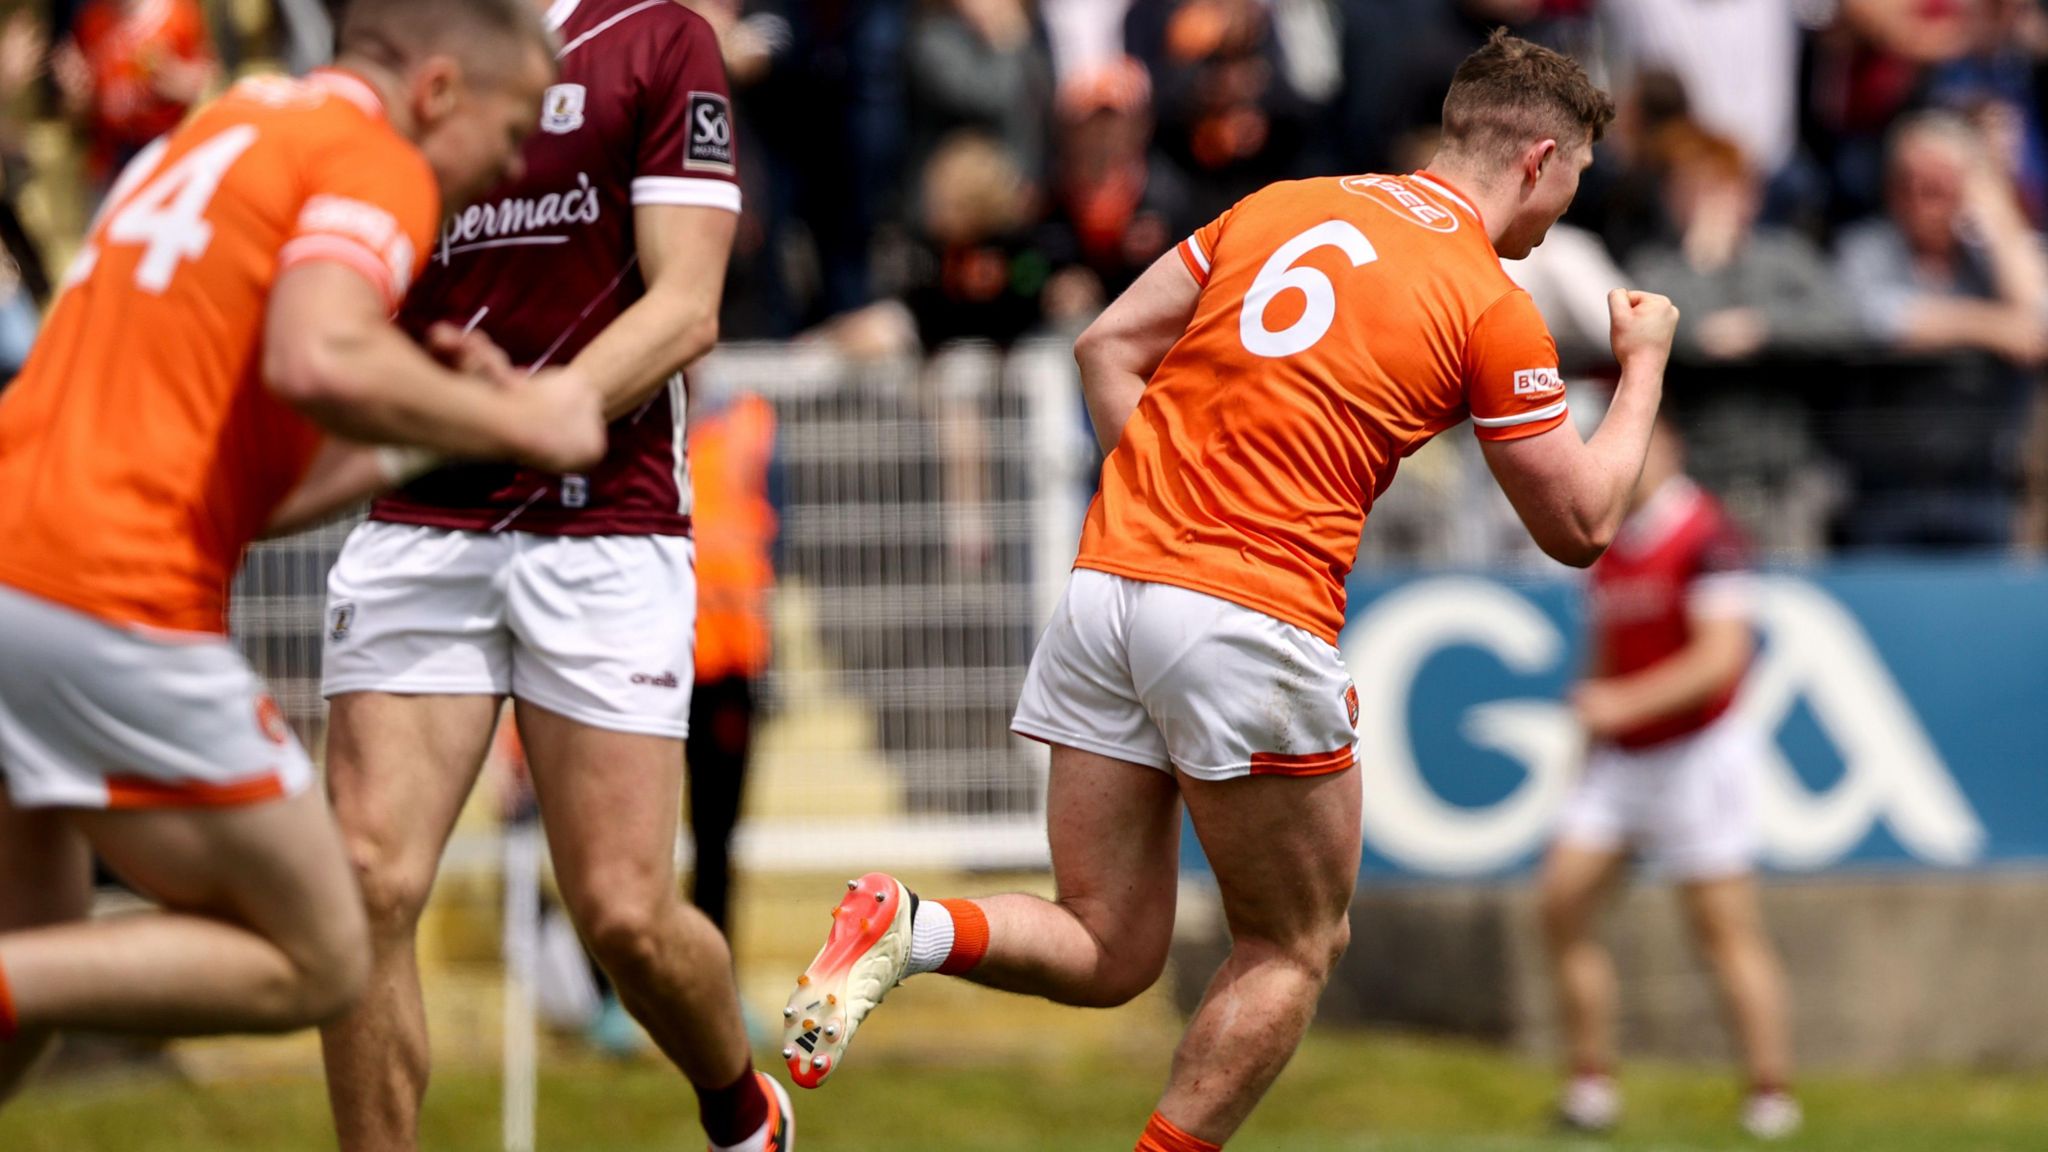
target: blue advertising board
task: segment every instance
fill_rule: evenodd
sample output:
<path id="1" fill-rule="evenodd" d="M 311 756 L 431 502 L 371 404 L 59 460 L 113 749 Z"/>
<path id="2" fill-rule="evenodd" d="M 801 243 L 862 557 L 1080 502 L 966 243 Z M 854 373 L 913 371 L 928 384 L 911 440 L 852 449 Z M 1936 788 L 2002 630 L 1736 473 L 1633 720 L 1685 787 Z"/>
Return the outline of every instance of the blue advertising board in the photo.
<path id="1" fill-rule="evenodd" d="M 1903 866 L 1965 868 L 2048 859 L 2048 569 L 1984 560 L 1836 564 L 1757 577 L 1759 654 L 1735 706 L 1736 716 L 1770 736 L 1761 782 L 1766 864 L 1787 871 Z M 1392 577 L 1360 572 L 1349 584 L 1349 619 L 1340 644 L 1360 693 L 1360 768 L 1364 793 L 1366 876 L 1479 878 L 1524 872 L 1538 856 L 1583 756 L 1582 739 L 1561 698 L 1582 662 L 1583 630 L 1577 581 L 1468 575 Z"/>

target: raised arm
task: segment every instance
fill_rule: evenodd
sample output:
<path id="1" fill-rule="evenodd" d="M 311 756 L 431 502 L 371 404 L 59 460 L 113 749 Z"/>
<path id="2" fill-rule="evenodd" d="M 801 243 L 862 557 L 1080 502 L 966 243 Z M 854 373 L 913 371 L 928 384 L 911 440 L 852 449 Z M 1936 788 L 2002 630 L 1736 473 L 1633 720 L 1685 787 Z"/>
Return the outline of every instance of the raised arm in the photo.
<path id="1" fill-rule="evenodd" d="M 1612 346 L 1623 373 L 1599 431 L 1583 443 L 1569 420 L 1543 433 L 1522 439 L 1482 441 L 1489 468 L 1537 544 L 1552 558 L 1576 567 L 1588 566 L 1604 552 L 1622 521 L 1641 467 L 1662 393 L 1663 375 L 1679 315 L 1668 299 L 1654 294 L 1617 289 L 1609 295 Z"/>
<path id="2" fill-rule="evenodd" d="M 1181 258 L 1173 251 L 1159 258 L 1079 336 L 1075 348 L 1086 405 L 1103 452 L 1113 451 L 1150 378 L 1167 353 L 1184 334 L 1199 299 L 1200 287 Z"/>

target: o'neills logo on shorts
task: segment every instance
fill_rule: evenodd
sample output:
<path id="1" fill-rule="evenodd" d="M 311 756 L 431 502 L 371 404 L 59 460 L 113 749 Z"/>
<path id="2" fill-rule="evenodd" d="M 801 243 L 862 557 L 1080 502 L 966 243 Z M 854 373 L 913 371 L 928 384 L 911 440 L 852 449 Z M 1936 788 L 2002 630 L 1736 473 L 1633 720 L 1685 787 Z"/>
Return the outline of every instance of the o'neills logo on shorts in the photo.
<path id="1" fill-rule="evenodd" d="M 631 676 L 630 680 L 632 684 L 671 689 L 679 687 L 679 681 L 676 675 L 671 671 L 665 671 L 658 674 L 636 673 Z"/>

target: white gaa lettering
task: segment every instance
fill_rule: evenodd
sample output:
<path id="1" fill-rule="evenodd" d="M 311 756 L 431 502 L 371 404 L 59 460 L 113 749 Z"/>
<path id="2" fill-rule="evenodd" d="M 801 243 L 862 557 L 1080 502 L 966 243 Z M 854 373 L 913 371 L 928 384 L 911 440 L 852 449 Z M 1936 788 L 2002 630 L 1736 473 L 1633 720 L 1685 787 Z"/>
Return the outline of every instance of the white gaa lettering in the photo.
<path id="1" fill-rule="evenodd" d="M 1756 577 L 1760 629 L 1766 641 L 1733 709 L 1736 719 L 1768 737 L 1761 782 L 1764 847 L 1770 862 L 1793 870 L 1824 867 L 1850 853 L 1880 824 L 1915 858 L 1936 865 L 1960 865 L 1981 857 L 1986 831 L 1858 620 L 1823 590 L 1796 577 Z M 1513 864 L 1543 847 L 1577 770 L 1583 739 L 1568 709 L 1552 698 L 1500 698 L 1473 704 L 1459 727 L 1468 744 L 1497 752 L 1520 767 L 1524 779 L 1504 797 L 1482 808 L 1450 803 L 1434 790 L 1419 763 L 1409 725 L 1410 697 L 1422 665 L 1444 649 L 1466 647 L 1486 652 L 1514 677 L 1537 675 L 1555 669 L 1568 652 L 1562 633 L 1536 605 L 1500 583 L 1469 577 L 1427 578 L 1381 597 L 1345 629 L 1340 647 L 1360 691 L 1359 735 L 1364 837 L 1369 846 L 1407 871 L 1447 876 L 1481 875 Z M 1802 700 L 1842 763 L 1840 778 L 1821 788 L 1808 786 L 1772 739 Z"/>
<path id="2" fill-rule="evenodd" d="M 471 205 L 443 225 L 438 259 L 445 265 L 454 251 L 469 245 L 519 236 L 534 232 L 597 223 L 602 215 L 602 199 L 586 173 L 577 173 L 577 187 L 563 192 L 551 192 L 538 197 L 505 198 L 495 202 Z"/>

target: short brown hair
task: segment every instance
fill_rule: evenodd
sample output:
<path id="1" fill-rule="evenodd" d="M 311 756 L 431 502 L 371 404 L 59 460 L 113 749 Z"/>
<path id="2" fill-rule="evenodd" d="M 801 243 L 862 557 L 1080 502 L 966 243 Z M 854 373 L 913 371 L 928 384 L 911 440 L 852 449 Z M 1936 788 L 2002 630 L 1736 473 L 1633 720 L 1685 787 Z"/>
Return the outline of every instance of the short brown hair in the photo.
<path id="1" fill-rule="evenodd" d="M 337 52 L 341 55 L 356 55 L 401 71 L 430 55 L 443 54 L 457 57 L 473 72 L 487 77 L 507 68 L 517 51 L 539 47 L 551 58 L 559 46 L 534 0 L 349 0 L 340 21 Z"/>
<path id="2" fill-rule="evenodd" d="M 1549 137 L 1570 148 L 1586 133 L 1596 142 L 1615 115 L 1614 102 L 1594 85 L 1579 64 L 1567 56 L 1497 29 L 1484 45 L 1460 63 L 1443 104 L 1443 130 L 1446 144 L 1458 150 L 1505 160 L 1530 144 Z"/>

